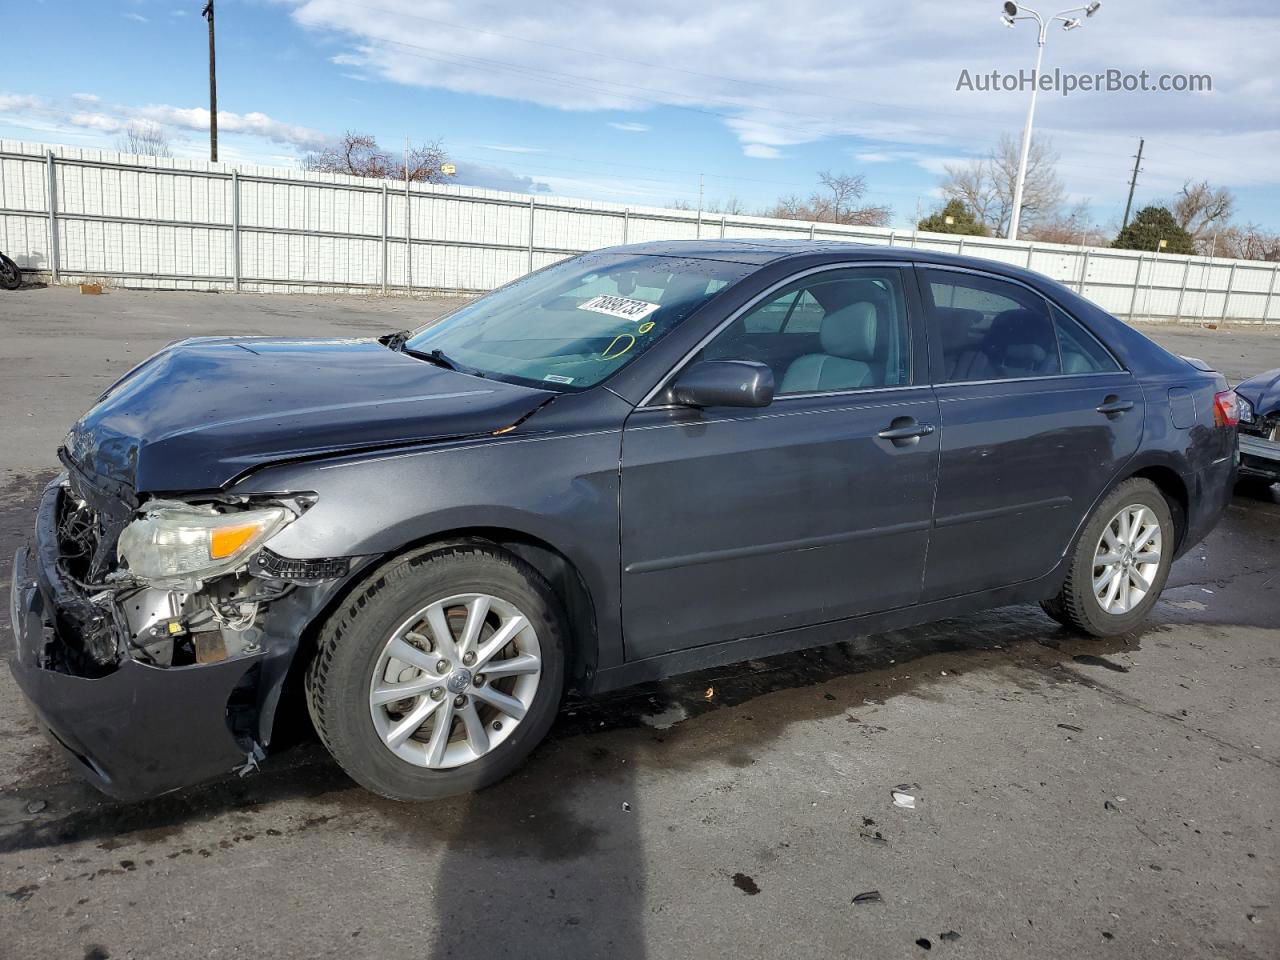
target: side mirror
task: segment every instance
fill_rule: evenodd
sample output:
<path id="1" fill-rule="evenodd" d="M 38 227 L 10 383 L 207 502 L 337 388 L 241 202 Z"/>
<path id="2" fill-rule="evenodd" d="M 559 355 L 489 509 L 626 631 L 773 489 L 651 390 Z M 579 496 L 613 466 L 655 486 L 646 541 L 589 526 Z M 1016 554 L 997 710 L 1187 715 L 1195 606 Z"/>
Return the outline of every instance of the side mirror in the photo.
<path id="1" fill-rule="evenodd" d="M 772 369 L 766 364 L 750 361 L 726 360 L 703 360 L 689 366 L 679 374 L 670 390 L 671 402 L 694 407 L 710 407 L 721 406 L 758 408 L 768 406 L 773 400 L 775 387 Z"/>

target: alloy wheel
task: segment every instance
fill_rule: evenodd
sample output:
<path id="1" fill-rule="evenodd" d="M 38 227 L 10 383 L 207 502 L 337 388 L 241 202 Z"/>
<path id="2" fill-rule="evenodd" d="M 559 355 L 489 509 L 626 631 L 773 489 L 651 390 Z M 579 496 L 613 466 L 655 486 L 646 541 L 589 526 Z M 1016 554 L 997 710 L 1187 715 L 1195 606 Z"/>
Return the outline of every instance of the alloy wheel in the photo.
<path id="1" fill-rule="evenodd" d="M 414 613 L 388 638 L 374 665 L 369 688 L 369 705 L 374 727 L 383 744 L 397 757 L 416 766 L 440 769 L 457 767 L 484 757 L 509 737 L 531 708 L 541 677 L 542 659 L 537 635 L 528 618 L 510 602 L 487 594 L 461 594 L 434 602 Z"/>
<path id="2" fill-rule="evenodd" d="M 1131 504 L 1122 508 L 1105 527 L 1095 549 L 1093 564 L 1093 593 L 1104 613 L 1123 616 L 1138 606 L 1151 590 L 1160 566 L 1162 554 L 1162 529 L 1158 519 L 1150 508 L 1141 504 Z"/>

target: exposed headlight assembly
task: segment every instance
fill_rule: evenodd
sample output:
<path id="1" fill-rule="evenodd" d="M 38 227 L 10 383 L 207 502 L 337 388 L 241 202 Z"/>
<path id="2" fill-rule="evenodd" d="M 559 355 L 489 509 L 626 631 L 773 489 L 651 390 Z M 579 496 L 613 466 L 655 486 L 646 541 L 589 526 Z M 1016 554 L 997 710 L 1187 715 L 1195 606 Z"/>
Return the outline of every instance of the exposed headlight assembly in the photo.
<path id="1" fill-rule="evenodd" d="M 1255 417 L 1253 408 L 1250 402 L 1244 397 L 1237 393 L 1236 396 L 1240 422 L 1247 423 L 1252 423 Z"/>
<path id="2" fill-rule="evenodd" d="M 277 506 L 220 512 L 212 506 L 187 504 L 177 501 L 152 501 L 142 507 L 142 515 L 128 525 L 120 535 L 117 548 L 118 558 L 137 579 L 160 585 L 181 585 L 209 579 L 232 571 L 243 565 L 253 552 L 294 518 L 292 512 Z"/>

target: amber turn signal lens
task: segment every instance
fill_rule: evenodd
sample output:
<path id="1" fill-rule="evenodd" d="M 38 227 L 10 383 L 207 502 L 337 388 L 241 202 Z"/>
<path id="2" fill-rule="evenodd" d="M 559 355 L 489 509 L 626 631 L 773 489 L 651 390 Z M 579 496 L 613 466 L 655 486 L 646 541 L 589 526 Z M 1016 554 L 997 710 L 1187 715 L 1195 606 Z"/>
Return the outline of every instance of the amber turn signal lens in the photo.
<path id="1" fill-rule="evenodd" d="M 211 531 L 210 550 L 210 557 L 215 560 L 222 559 L 232 556 L 261 530 L 261 526 L 257 524 L 242 524 L 240 525 L 215 528 Z"/>

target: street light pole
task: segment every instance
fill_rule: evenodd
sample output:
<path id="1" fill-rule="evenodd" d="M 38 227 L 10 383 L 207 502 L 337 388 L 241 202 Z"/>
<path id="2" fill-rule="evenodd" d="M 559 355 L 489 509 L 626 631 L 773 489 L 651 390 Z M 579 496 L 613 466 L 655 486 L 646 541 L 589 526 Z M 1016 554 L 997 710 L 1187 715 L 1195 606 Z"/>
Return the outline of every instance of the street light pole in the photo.
<path id="1" fill-rule="evenodd" d="M 201 15 L 207 19 L 208 27 L 208 57 L 210 101 L 210 162 L 218 162 L 217 129 L 216 67 L 215 52 L 214 0 L 207 0 Z"/>
<path id="2" fill-rule="evenodd" d="M 1039 84 L 1038 82 L 1046 39 L 1045 25 L 1041 22 L 1039 32 L 1031 98 L 1022 136 L 1019 162 L 1015 185 L 1008 238 L 1012 240 L 1017 240 L 1025 184 L 1025 180 L 1031 142 L 1033 124 Z"/>
<path id="3" fill-rule="evenodd" d="M 1016 241 L 1020 224 L 1025 184 L 1039 84 L 1039 80 L 1048 26 L 1054 22 L 1061 21 L 1065 30 L 1069 31 L 1083 25 L 1083 21 L 1068 15 L 1083 12 L 1088 17 L 1092 17 L 1101 6 L 1100 0 L 1094 0 L 1086 6 L 1061 11 L 1046 21 L 1038 12 L 1013 2 L 1004 2 L 1002 22 L 1011 29 L 1017 20 L 1033 19 L 1038 27 L 1036 60 L 1032 81 L 1032 93 L 1022 137 L 1018 170 L 1016 177 L 1010 222 L 1007 237 Z"/>

